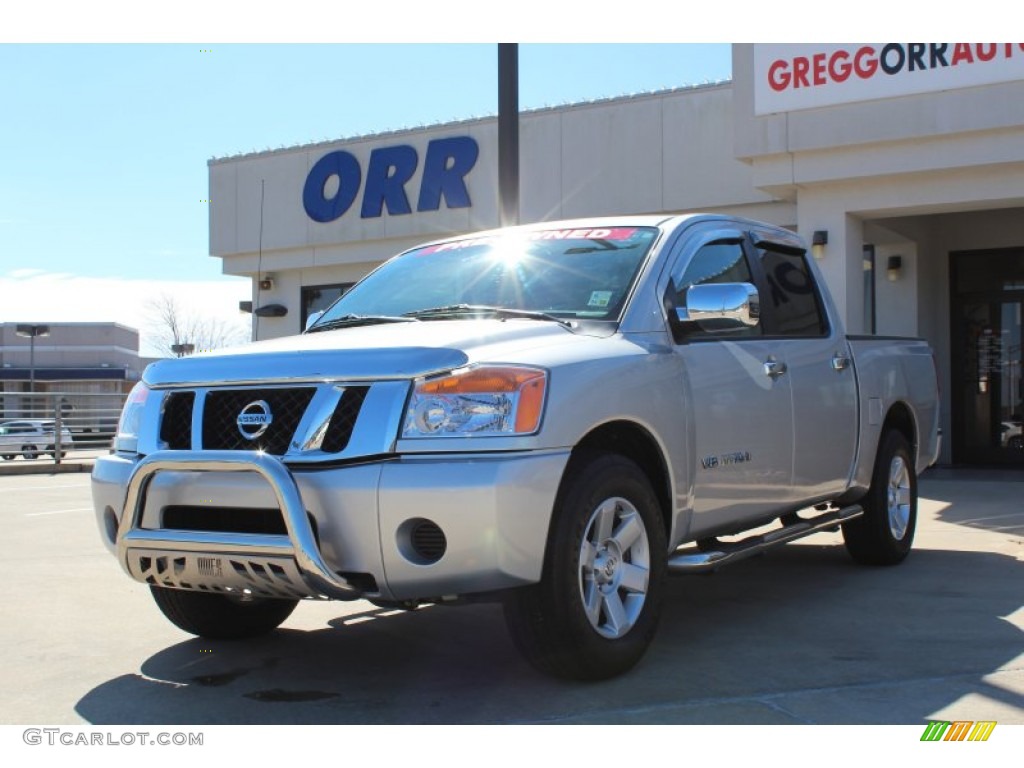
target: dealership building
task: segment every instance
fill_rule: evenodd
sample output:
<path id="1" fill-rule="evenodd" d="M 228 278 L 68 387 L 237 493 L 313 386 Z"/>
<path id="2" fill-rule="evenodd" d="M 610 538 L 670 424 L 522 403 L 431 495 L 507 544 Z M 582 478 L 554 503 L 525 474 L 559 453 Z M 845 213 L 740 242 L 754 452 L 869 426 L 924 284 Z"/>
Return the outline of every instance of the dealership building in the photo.
<path id="1" fill-rule="evenodd" d="M 732 82 L 680 88 L 523 112 L 520 119 L 520 219 L 523 223 L 600 215 L 720 212 L 773 222 L 797 230 L 810 244 L 850 333 L 922 336 L 935 348 L 942 392 L 945 464 L 1024 466 L 1024 386 L 1021 366 L 1022 310 L 1024 303 L 1024 44 L 923 44 L 734 45 Z M 498 226 L 498 124 L 492 117 L 210 160 L 210 254 L 223 259 L 224 272 L 253 278 L 254 329 L 259 339 L 298 333 L 306 319 L 387 257 L 425 240 Z"/>

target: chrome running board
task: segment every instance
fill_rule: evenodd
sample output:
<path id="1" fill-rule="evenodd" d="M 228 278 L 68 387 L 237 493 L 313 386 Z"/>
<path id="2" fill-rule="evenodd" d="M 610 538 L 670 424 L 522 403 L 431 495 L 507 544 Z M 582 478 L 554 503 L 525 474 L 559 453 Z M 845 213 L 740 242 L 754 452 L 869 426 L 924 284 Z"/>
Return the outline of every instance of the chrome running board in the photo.
<path id="1" fill-rule="evenodd" d="M 843 523 L 863 515 L 863 509 L 859 504 L 840 509 L 828 511 L 808 520 L 797 517 L 798 521 L 769 532 L 748 537 L 735 542 L 723 542 L 715 540 L 715 545 L 701 550 L 692 544 L 678 549 L 668 558 L 668 570 L 674 573 L 707 573 L 721 567 L 762 553 L 770 548 L 784 544 L 824 530 L 836 530 Z"/>

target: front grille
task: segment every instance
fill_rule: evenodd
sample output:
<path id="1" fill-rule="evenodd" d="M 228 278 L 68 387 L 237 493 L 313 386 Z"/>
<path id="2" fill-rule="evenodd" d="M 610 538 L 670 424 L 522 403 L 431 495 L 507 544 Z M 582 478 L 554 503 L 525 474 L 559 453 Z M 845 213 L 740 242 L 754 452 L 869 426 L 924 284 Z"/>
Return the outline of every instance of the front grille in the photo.
<path id="1" fill-rule="evenodd" d="M 368 391 L 368 387 L 347 387 L 335 409 L 322 445 L 322 450 L 331 453 L 340 453 L 347 447 L 357 418 Z"/>
<path id="2" fill-rule="evenodd" d="M 283 455 L 287 450 L 301 419 L 315 392 L 313 387 L 299 388 L 284 388 L 211 391 L 206 395 L 203 418 L 203 448 L 210 450 L 260 450 L 273 455 Z M 239 431 L 237 420 L 244 408 L 258 401 L 266 402 L 273 419 L 266 431 L 256 439 L 249 439 Z"/>
<path id="3" fill-rule="evenodd" d="M 231 532 L 240 533 L 286 535 L 287 531 L 281 512 L 275 508 L 248 508 L 174 505 L 163 508 L 162 524 L 164 528 L 177 530 Z"/>
<path id="4" fill-rule="evenodd" d="M 169 449 L 182 450 L 187 450 L 191 448 L 192 438 L 192 414 L 195 398 L 195 392 L 172 392 L 164 400 L 160 431 L 160 440 L 166 443 Z"/>

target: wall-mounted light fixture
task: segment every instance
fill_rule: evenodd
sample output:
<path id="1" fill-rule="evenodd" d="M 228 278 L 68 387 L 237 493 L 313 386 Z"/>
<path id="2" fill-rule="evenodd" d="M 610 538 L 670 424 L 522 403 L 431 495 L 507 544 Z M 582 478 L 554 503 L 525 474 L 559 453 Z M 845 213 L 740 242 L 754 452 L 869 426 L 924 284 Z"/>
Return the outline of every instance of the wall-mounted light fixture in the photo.
<path id="1" fill-rule="evenodd" d="M 273 318 L 277 318 L 286 316 L 288 312 L 287 308 L 283 305 L 279 304 L 269 304 L 258 308 L 253 312 L 257 316 L 263 318 L 269 317 Z"/>
<path id="2" fill-rule="evenodd" d="M 815 259 L 822 259 L 824 256 L 824 247 L 828 242 L 828 230 L 817 230 L 813 232 L 812 241 L 812 253 Z"/>
<path id="3" fill-rule="evenodd" d="M 900 279 L 902 272 L 902 257 L 899 255 L 888 256 L 887 265 L 887 277 L 889 281 L 894 282 L 898 281 Z"/>
<path id="4" fill-rule="evenodd" d="M 274 283 L 274 274 L 265 274 L 259 281 L 259 289 L 262 291 L 268 291 L 273 289 Z"/>

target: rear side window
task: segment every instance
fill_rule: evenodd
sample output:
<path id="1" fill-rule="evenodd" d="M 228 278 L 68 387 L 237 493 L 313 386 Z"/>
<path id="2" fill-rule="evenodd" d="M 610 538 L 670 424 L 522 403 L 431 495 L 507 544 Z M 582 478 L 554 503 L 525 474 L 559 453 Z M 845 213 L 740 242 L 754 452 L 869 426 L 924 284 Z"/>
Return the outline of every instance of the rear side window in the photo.
<path id="1" fill-rule="evenodd" d="M 767 296 L 761 295 L 762 306 L 767 309 L 766 314 L 771 316 L 773 323 L 772 335 L 814 337 L 828 335 L 828 325 L 815 281 L 806 262 L 807 253 L 787 253 L 763 247 L 759 252 L 767 286 Z"/>

